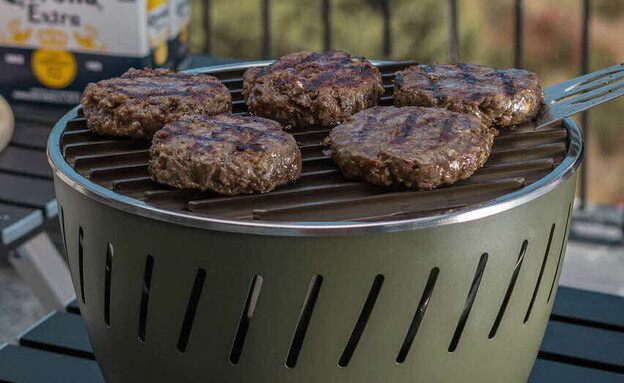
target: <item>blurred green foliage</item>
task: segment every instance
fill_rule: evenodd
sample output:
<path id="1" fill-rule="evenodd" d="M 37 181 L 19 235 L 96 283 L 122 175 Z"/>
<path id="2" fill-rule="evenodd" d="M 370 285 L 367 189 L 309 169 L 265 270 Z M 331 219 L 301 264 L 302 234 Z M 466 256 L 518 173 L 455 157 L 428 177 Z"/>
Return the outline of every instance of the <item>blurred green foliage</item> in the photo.
<path id="1" fill-rule="evenodd" d="M 525 0 L 525 67 L 537 73 L 544 87 L 579 75 L 582 0 Z M 459 0 L 460 34 L 460 61 L 480 63 L 493 66 L 506 67 L 513 65 L 513 0 Z M 392 58 L 396 60 L 414 60 L 420 62 L 446 62 L 448 37 L 448 0 L 391 0 L 393 47 Z M 624 202 L 624 130 L 620 129 L 619 121 L 624 115 L 624 101 L 620 100 L 595 109 L 591 115 L 591 134 L 588 155 L 591 165 L 590 179 L 592 186 L 590 197 L 601 202 Z M 253 60 L 262 59 L 262 0 L 211 0 L 213 55 Z M 383 18 L 380 0 L 332 0 L 332 21 L 333 49 L 340 49 L 372 59 L 383 58 Z M 322 50 L 323 28 L 321 21 L 322 0 L 271 0 L 272 53 L 274 57 L 300 50 Z M 597 69 L 621 62 L 624 43 L 624 0 L 592 0 L 593 11 L 591 41 L 591 69 Z M 205 33 L 202 22 L 203 0 L 193 0 L 193 47 L 195 52 L 203 52 Z"/>

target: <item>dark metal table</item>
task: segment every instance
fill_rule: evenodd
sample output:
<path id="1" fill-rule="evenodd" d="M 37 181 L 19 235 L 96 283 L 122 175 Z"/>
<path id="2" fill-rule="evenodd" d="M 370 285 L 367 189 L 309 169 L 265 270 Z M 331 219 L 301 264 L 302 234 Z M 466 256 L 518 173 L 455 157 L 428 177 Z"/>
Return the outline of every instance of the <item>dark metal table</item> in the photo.
<path id="1" fill-rule="evenodd" d="M 7 258 L 36 295 L 46 309 L 61 309 L 74 295 L 67 267 L 60 253 L 60 230 L 57 219 L 57 203 L 55 197 L 52 173 L 45 153 L 48 135 L 52 125 L 70 108 L 65 106 L 57 106 L 14 103 L 11 107 L 15 116 L 15 131 L 9 146 L 0 153 L 0 259 Z"/>
<path id="2" fill-rule="evenodd" d="M 557 382 L 574 383 L 620 383 L 624 381 L 624 298 L 569 288 L 561 288 L 557 296 L 550 322 L 537 360 L 530 378 L 529 383 L 553 383 Z M 66 311 L 53 313 L 22 336 L 18 345 L 8 345 L 0 350 L 0 382 L 13 383 L 104 383 L 103 379 L 94 357 L 84 324 L 75 303 L 68 306 Z"/>
<path id="3" fill-rule="evenodd" d="M 15 132 L 10 144 L 0 155 L 0 248 L 14 248 L 41 229 L 47 220 L 57 217 L 57 209 L 52 178 L 52 173 L 47 161 L 45 152 L 48 134 L 51 127 L 70 107 L 47 106 L 28 104 L 12 104 L 11 107 L 15 115 Z"/>

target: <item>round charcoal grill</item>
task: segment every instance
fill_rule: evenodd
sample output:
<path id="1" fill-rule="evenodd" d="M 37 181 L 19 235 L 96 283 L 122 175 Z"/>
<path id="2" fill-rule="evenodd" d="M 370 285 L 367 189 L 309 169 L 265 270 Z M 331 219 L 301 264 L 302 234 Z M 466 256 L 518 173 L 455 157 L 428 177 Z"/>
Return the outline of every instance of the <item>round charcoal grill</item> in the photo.
<path id="1" fill-rule="evenodd" d="M 538 351 L 553 302 L 565 250 L 577 169 L 582 155 L 582 139 L 576 124 L 569 118 L 563 124 L 536 131 L 531 124 L 502 131 L 484 168 L 467 180 L 434 190 L 388 190 L 344 179 L 321 145 L 329 129 L 313 128 L 294 132 L 304 157 L 302 179 L 267 194 L 228 197 L 192 190 L 177 190 L 151 182 L 147 174 L 148 142 L 94 136 L 87 129 L 79 107 L 60 120 L 50 136 L 49 146 L 67 254 L 76 291 L 98 362 L 108 383 L 151 382 L 362 382 L 526 382 Z M 260 63 L 200 69 L 221 78 L 233 93 L 235 114 L 247 112 L 240 93 L 243 70 Z M 381 104 L 392 104 L 392 73 L 412 63 L 378 63 L 387 89 Z"/>

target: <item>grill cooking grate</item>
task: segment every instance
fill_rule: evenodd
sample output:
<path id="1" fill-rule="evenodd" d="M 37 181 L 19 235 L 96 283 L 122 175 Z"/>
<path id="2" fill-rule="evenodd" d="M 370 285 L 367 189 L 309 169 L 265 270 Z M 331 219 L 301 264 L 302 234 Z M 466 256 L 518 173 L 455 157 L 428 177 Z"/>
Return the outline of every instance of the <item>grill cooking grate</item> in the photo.
<path id="1" fill-rule="evenodd" d="M 92 181 L 117 193 L 144 201 L 159 208 L 187 211 L 191 213 L 230 219 L 276 221 L 385 221 L 430 216 L 475 206 L 517 190 L 538 180 L 550 173 L 563 159 L 568 147 L 568 130 L 562 125 L 535 131 L 531 124 L 503 130 L 495 140 L 491 156 L 487 163 L 469 179 L 433 190 L 390 190 L 360 182 L 346 180 L 331 159 L 323 153 L 322 141 L 331 129 L 315 127 L 293 132 L 303 155 L 303 169 L 301 179 L 269 193 L 239 196 L 221 196 L 214 193 L 195 190 L 179 190 L 152 182 L 147 172 L 149 142 L 130 139 L 96 136 L 87 129 L 85 120 L 80 109 L 77 117 L 69 121 L 61 137 L 61 146 L 64 158 L 78 172 Z M 211 73 L 222 80 L 232 93 L 234 114 L 242 114 L 247 112 L 241 93 L 243 68 Z M 392 105 L 392 80 L 394 72 L 412 64 L 405 62 L 379 65 L 386 90 L 381 101 L 382 105 Z"/>

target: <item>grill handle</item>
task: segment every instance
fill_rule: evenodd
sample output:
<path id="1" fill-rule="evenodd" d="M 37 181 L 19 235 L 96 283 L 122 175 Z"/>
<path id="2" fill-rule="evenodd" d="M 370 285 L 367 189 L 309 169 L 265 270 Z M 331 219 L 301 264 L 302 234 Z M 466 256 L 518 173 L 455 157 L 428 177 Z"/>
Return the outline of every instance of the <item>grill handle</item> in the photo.
<path id="1" fill-rule="evenodd" d="M 624 62 L 616 65 L 575 78 L 549 87 L 544 89 L 545 97 L 544 104 L 536 121 L 536 130 L 559 122 L 565 118 L 576 114 L 616 98 L 624 95 Z"/>

